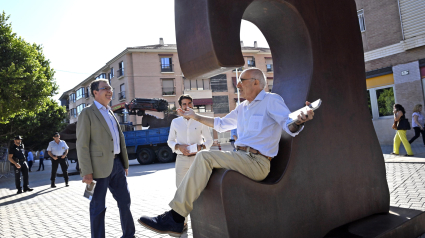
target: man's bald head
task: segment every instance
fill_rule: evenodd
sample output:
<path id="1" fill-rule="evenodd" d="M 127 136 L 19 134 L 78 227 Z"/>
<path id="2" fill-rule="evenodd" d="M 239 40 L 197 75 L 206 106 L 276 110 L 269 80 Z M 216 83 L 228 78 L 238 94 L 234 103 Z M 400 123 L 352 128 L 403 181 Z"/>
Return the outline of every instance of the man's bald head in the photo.
<path id="1" fill-rule="evenodd" d="M 259 80 L 261 89 L 264 89 L 266 85 L 266 80 L 264 74 L 260 69 L 256 68 L 245 69 L 241 74 L 241 76 L 246 72 L 250 74 L 250 77 L 255 79 Z"/>

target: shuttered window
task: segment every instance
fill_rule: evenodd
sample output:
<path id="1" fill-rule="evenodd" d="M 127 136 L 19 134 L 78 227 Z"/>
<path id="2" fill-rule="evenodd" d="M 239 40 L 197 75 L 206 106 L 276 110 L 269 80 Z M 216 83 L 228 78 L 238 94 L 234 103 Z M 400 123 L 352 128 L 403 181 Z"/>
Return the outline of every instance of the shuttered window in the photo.
<path id="1" fill-rule="evenodd" d="M 406 39 L 425 34 L 425 0 L 400 0 L 400 10 L 401 16 L 404 35 Z"/>

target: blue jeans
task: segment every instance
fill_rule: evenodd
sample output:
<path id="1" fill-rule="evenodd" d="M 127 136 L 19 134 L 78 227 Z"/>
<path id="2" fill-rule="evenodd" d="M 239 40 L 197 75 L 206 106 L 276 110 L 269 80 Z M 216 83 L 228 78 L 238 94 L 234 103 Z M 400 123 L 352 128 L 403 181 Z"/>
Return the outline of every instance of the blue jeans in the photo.
<path id="1" fill-rule="evenodd" d="M 113 168 L 111 173 L 107 178 L 94 179 L 97 183 L 95 189 L 90 205 L 91 237 L 94 238 L 105 238 L 105 224 L 104 220 L 106 211 L 105 200 L 107 189 L 108 188 L 117 202 L 120 214 L 121 224 L 123 234 L 122 238 L 127 238 L 134 237 L 135 231 L 134 221 L 130 209 L 131 201 L 126 179 L 125 171 L 121 161 L 119 158 L 115 158 Z"/>

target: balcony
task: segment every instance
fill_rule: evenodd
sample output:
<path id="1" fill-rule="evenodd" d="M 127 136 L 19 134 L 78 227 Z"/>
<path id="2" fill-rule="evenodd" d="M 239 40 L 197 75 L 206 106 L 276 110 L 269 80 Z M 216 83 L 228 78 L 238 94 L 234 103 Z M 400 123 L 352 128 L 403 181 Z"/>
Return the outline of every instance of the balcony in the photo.
<path id="1" fill-rule="evenodd" d="M 176 91 L 175 87 L 163 87 L 162 90 L 162 95 L 165 96 L 174 95 L 172 96 L 176 95 Z"/>
<path id="2" fill-rule="evenodd" d="M 121 102 L 121 100 L 125 100 L 126 98 L 126 96 L 125 91 L 122 91 L 118 93 L 118 98 Z"/>
<path id="3" fill-rule="evenodd" d="M 211 89 L 199 90 L 193 90 L 185 89 L 184 92 L 184 94 L 189 94 L 194 99 L 208 98 L 212 98 L 212 91 Z"/>
<path id="4" fill-rule="evenodd" d="M 268 64 L 266 65 L 267 69 L 267 72 L 273 72 L 273 65 L 272 64 Z"/>
<path id="5" fill-rule="evenodd" d="M 161 66 L 161 72 L 174 72 L 173 69 L 173 64 L 163 64 L 159 65 Z"/>
<path id="6" fill-rule="evenodd" d="M 118 77 L 124 76 L 124 68 L 121 68 L 117 70 Z"/>
<path id="7" fill-rule="evenodd" d="M 238 68 L 231 71 L 233 72 L 236 72 L 237 69 L 239 73 L 243 71 L 243 67 Z"/>

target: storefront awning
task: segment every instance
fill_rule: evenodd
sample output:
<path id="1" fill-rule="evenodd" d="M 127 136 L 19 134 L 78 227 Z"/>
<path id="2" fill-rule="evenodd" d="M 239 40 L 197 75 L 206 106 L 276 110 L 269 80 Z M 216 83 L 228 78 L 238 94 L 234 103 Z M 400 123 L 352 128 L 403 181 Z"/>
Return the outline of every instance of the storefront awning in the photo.
<path id="1" fill-rule="evenodd" d="M 213 102 L 212 98 L 208 98 L 204 99 L 193 99 L 193 104 L 196 105 L 212 105 L 213 103 Z"/>

